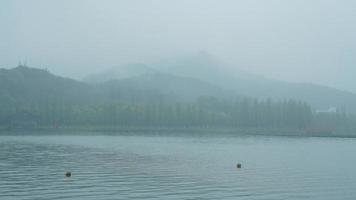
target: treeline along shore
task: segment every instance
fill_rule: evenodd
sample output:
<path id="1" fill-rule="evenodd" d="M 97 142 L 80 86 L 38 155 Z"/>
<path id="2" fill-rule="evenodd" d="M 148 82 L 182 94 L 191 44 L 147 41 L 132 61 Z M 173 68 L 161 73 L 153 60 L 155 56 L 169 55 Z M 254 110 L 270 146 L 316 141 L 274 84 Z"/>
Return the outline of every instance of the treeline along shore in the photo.
<path id="1" fill-rule="evenodd" d="M 333 135 L 340 133 L 351 136 L 355 131 L 355 117 L 343 111 L 327 112 L 315 112 L 307 102 L 292 99 L 272 100 L 267 98 L 263 99 L 239 96 L 227 97 L 202 95 L 193 100 L 177 100 L 173 94 L 167 94 L 154 90 L 144 90 L 128 86 L 108 84 L 94 85 L 55 76 L 46 71 L 24 67 L 20 67 L 10 70 L 0 71 L 0 130 L 7 131 L 23 129 L 28 130 L 104 130 L 108 131 L 129 130 L 194 130 L 198 131 L 207 130 L 234 130 L 240 132 L 262 134 L 280 134 L 284 132 L 294 135 L 308 134 L 313 135 Z"/>

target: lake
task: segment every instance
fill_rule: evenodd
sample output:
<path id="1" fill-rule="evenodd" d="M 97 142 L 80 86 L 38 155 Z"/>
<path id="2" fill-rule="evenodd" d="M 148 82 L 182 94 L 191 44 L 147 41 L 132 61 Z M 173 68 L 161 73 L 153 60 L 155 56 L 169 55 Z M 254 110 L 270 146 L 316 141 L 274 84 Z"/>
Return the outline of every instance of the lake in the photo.
<path id="1" fill-rule="evenodd" d="M 229 135 L 219 136 L 202 136 L 196 135 L 172 136 L 152 135 L 146 136 L 142 135 L 132 136 L 128 135 L 110 136 L 87 136 L 83 135 L 69 136 L 0 136 L 0 200 L 43 199 L 71 199 L 75 200 L 104 199 L 245 199 L 253 200 L 264 199 L 311 199 L 315 200 L 356 199 L 356 140 L 344 138 L 284 137 L 249 136 L 233 136 Z M 66 171 L 72 171 L 72 177 L 68 178 L 64 175 Z M 237 163 L 243 164 L 241 169 L 236 168 Z"/>

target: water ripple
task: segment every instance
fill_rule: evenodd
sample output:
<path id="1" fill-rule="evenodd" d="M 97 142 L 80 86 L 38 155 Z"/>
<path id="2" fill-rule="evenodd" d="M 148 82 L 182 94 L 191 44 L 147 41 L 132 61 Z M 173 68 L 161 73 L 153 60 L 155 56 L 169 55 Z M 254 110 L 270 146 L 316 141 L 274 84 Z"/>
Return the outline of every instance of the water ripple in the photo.
<path id="1" fill-rule="evenodd" d="M 24 139 L 20 137 L 2 137 L 0 144 L 0 200 L 45 199 L 164 199 L 344 199 L 356 199 L 356 173 L 352 166 L 356 161 L 348 150 L 353 146 L 356 151 L 355 141 L 334 141 L 315 142 L 286 139 L 266 140 L 262 142 L 257 138 L 255 143 L 250 139 L 233 138 L 228 140 L 196 138 L 189 138 L 176 140 L 172 138 L 126 137 L 100 138 L 85 137 L 77 138 L 69 136 L 59 138 L 42 136 Z M 323 155 L 329 152 L 321 151 L 326 145 L 344 157 L 334 158 L 343 163 L 342 167 L 332 163 L 328 157 Z M 239 159 L 245 161 L 242 169 L 238 170 L 234 166 Z M 63 175 L 69 169 L 72 173 L 72 178 L 67 178 Z M 300 145 L 304 145 L 305 150 L 300 150 Z"/>

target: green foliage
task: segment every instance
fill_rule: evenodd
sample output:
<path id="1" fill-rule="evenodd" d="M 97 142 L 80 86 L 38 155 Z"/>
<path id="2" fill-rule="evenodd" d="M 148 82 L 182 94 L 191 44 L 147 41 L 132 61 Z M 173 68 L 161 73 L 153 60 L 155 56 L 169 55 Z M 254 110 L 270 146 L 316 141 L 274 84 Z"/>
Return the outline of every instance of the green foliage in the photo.
<path id="1" fill-rule="evenodd" d="M 131 127 L 135 126 L 150 127 L 226 127 L 249 128 L 282 128 L 303 130 L 315 127 L 333 128 L 343 126 L 353 127 L 355 120 L 344 113 L 328 114 L 313 113 L 309 105 L 304 102 L 293 100 L 287 100 L 277 101 L 268 99 L 244 98 L 218 98 L 210 96 L 201 96 L 195 100 L 187 101 L 176 98 L 175 94 L 165 93 L 145 87 L 146 82 L 139 84 L 139 87 L 133 87 L 134 84 L 120 84 L 116 82 L 107 82 L 102 84 L 92 85 L 73 80 L 55 76 L 44 70 L 34 69 L 21 66 L 11 70 L 0 70 L 0 126 L 24 125 L 53 126 L 79 126 L 86 125 Z"/>
<path id="2" fill-rule="evenodd" d="M 309 126 L 311 121 L 311 111 L 310 107 L 303 103 L 290 100 L 289 101 L 273 102 L 269 100 L 263 101 L 259 101 L 256 99 L 238 99 L 234 101 L 221 100 L 211 97 L 202 97 L 198 101 L 190 103 L 175 103 L 160 101 L 148 103 L 131 103 L 119 102 L 88 104 L 70 104 L 58 101 L 49 101 L 45 104 L 19 105 L 13 110 L 0 109 L 0 124 L 6 124 L 10 122 L 4 119 L 10 119 L 20 113 L 25 112 L 38 117 L 39 124 L 43 126 L 54 126 L 61 125 L 65 126 L 76 125 L 97 125 L 120 126 L 169 126 L 176 127 L 180 126 L 187 127 L 208 127 L 212 126 L 245 127 L 292 128 L 297 129 L 301 129 Z"/>

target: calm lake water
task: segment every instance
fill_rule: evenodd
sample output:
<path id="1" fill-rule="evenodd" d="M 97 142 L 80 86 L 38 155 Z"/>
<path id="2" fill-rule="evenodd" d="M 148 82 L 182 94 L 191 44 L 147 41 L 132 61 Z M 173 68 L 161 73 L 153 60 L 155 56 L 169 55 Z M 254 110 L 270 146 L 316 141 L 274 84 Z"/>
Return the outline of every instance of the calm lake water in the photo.
<path id="1" fill-rule="evenodd" d="M 0 136 L 0 200 L 43 199 L 81 199 L 85 200 L 94 199 L 212 199 L 274 199 L 311 199 L 315 200 L 356 199 L 356 139 L 326 138 L 270 137 L 258 136 L 245 137 L 241 136 L 85 136 Z M 72 171 L 72 177 L 66 179 L 64 175 L 65 171 Z M 236 169 L 237 162 L 242 163 L 242 169 Z"/>

